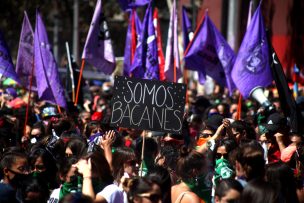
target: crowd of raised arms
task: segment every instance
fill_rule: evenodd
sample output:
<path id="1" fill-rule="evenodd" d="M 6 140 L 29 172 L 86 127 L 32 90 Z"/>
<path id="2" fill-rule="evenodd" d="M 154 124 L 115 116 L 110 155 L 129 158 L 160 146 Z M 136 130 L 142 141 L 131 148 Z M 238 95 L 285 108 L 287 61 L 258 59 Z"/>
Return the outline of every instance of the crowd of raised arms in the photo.
<path id="1" fill-rule="evenodd" d="M 182 134 L 174 134 L 134 129 L 114 128 L 109 125 L 111 114 L 110 104 L 113 86 L 110 82 L 105 82 L 101 85 L 89 85 L 83 103 L 77 107 L 71 104 L 67 110 L 59 109 L 53 105 L 37 100 L 37 95 L 33 94 L 26 127 L 24 125 L 25 119 L 27 92 L 18 87 L 2 86 L 0 119 L 1 171 L 0 202 L 35 202 L 39 203 L 92 202 L 123 203 L 131 202 L 155 202 L 174 203 L 217 202 L 269 203 L 286 202 L 295 203 L 304 201 L 303 178 L 304 149 L 302 134 L 290 132 L 288 121 L 283 115 L 278 101 L 274 94 L 270 94 L 269 98 L 275 108 L 270 110 L 262 108 L 252 100 L 244 100 L 242 105 L 241 119 L 236 119 L 238 106 L 237 101 L 238 96 L 237 92 L 229 98 L 224 91 L 214 91 L 212 95 L 206 96 L 197 95 L 196 87 L 188 90 L 188 102 L 185 113 Z M 304 102 L 303 97 L 298 97 L 297 102 L 301 112 Z"/>

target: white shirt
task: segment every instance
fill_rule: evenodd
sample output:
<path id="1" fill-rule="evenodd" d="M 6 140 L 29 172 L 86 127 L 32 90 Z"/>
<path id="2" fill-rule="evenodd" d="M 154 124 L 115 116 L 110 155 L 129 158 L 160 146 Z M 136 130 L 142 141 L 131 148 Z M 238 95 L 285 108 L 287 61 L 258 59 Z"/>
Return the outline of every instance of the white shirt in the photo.
<path id="1" fill-rule="evenodd" d="M 101 192 L 97 193 L 97 196 L 102 196 L 105 200 L 106 198 L 107 203 L 123 203 L 124 201 L 123 192 L 118 186 L 113 183 L 105 187 Z"/>
<path id="2" fill-rule="evenodd" d="M 62 188 L 56 188 L 58 189 L 54 189 L 51 194 L 49 200 L 48 199 L 47 203 L 58 203 L 59 202 L 59 198 L 60 190 Z"/>

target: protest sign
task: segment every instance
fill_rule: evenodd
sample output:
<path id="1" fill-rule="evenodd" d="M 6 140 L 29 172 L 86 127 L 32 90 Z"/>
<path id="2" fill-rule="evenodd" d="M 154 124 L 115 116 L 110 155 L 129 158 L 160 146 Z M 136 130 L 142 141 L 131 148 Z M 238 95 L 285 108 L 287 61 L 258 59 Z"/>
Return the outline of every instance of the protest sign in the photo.
<path id="1" fill-rule="evenodd" d="M 186 93 L 186 84 L 169 83 L 153 80 L 148 80 L 118 76 L 116 76 L 114 84 L 114 94 L 112 100 L 112 105 L 111 126 L 122 127 L 167 132 L 178 134 L 182 133 L 182 127 Z"/>

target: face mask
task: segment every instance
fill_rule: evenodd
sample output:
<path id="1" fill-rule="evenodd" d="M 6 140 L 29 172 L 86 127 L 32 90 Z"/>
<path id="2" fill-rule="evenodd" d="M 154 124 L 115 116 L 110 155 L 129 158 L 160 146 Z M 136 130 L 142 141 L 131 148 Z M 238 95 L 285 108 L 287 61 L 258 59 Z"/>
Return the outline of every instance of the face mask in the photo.
<path id="1" fill-rule="evenodd" d="M 43 180 L 48 180 L 49 179 L 47 171 L 36 171 L 31 173 L 32 177 L 36 177 Z"/>
<path id="2" fill-rule="evenodd" d="M 31 173 L 32 175 L 32 177 L 36 177 L 40 176 L 40 173 L 36 171 Z"/>
<path id="3" fill-rule="evenodd" d="M 35 144 L 37 141 L 37 139 L 35 137 L 30 139 L 31 144 Z"/>
<path id="4" fill-rule="evenodd" d="M 38 142 L 43 138 L 40 137 L 32 137 L 30 140 L 31 144 L 34 144 Z"/>
<path id="5" fill-rule="evenodd" d="M 18 173 L 9 169 L 10 172 L 14 174 L 14 177 L 13 178 L 9 180 L 11 186 L 12 185 L 14 187 L 19 187 L 23 184 L 22 183 L 28 176 L 29 175 L 25 174 Z"/>
<path id="6" fill-rule="evenodd" d="M 267 132 L 267 131 L 266 127 L 262 125 L 258 125 L 258 130 L 260 134 L 268 133 Z"/>
<path id="7" fill-rule="evenodd" d="M 223 158 L 219 159 L 216 160 L 216 161 L 214 177 L 214 181 L 216 185 L 217 185 L 220 180 L 223 179 L 227 179 L 233 176 L 234 172 L 232 169 L 232 168 L 227 160 Z"/>
<path id="8" fill-rule="evenodd" d="M 196 146 L 201 146 L 206 143 L 209 139 L 207 138 L 199 138 L 196 143 L 198 145 Z"/>
<path id="9" fill-rule="evenodd" d="M 211 180 L 208 180 L 208 176 L 204 174 L 203 175 L 193 178 L 189 179 L 188 181 L 184 181 L 186 184 L 191 190 L 193 192 L 200 197 L 200 199 L 204 200 L 206 202 L 211 202 L 211 186 L 212 188 Z"/>
<path id="10" fill-rule="evenodd" d="M 75 175 L 70 177 L 70 182 L 64 182 L 61 187 L 60 190 L 59 196 L 59 200 L 61 200 L 64 196 L 68 194 L 77 192 L 78 190 L 78 177 Z"/>

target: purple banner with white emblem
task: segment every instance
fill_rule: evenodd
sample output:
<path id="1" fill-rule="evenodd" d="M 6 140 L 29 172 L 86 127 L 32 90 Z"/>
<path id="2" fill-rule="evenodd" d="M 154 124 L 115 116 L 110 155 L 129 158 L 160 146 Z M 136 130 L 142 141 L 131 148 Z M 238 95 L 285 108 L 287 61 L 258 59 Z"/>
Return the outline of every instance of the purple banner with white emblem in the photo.
<path id="1" fill-rule="evenodd" d="M 257 9 L 247 30 L 234 65 L 231 74 L 233 80 L 237 87 L 240 91 L 244 98 L 248 98 L 253 90 L 258 87 L 266 87 L 272 83 L 272 76 L 270 67 L 269 62 L 269 48 L 265 30 L 265 26 L 263 20 L 262 14 L 259 6 Z"/>

